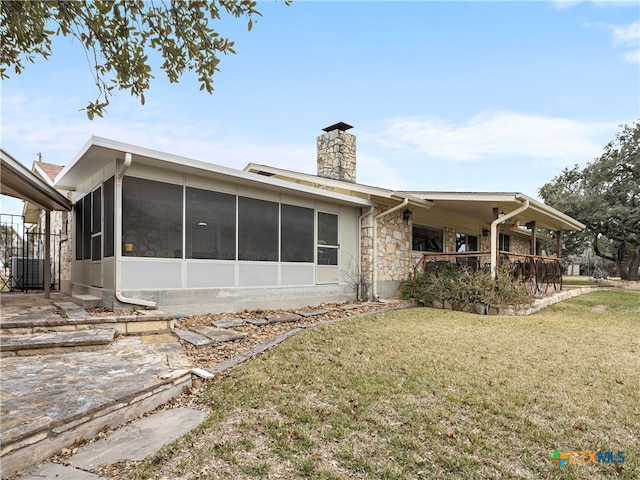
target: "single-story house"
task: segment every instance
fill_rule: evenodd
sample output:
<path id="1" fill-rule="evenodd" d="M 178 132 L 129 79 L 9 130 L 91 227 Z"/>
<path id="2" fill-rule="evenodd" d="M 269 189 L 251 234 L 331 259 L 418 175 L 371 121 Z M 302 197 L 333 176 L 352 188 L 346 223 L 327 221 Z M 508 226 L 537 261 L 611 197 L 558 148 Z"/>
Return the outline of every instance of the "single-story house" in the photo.
<path id="1" fill-rule="evenodd" d="M 106 308 L 118 309 L 152 305 L 174 314 L 241 310 L 247 308 L 292 308 L 323 303 L 394 296 L 423 253 L 454 253 L 461 250 L 490 252 L 487 262 L 494 272 L 499 250 L 533 255 L 539 253 L 539 229 L 555 232 L 560 246 L 560 231 L 584 229 L 583 224 L 521 193 L 461 193 L 418 191 L 405 193 L 356 183 L 356 142 L 348 124 L 337 123 L 318 136 L 317 176 L 251 163 L 242 171 L 93 136 L 69 165 L 57 175 L 54 184 L 59 190 L 69 190 L 74 207 L 71 231 L 73 253 L 69 293 L 99 296 Z"/>

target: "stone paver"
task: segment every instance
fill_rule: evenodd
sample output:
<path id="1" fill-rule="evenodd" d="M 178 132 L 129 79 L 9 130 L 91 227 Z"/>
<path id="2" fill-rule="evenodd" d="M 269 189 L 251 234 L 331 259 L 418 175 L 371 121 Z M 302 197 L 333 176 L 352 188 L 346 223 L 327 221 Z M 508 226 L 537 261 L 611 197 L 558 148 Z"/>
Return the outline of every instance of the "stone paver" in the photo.
<path id="1" fill-rule="evenodd" d="M 248 323 L 255 326 L 263 326 L 268 324 L 269 323 L 268 320 L 264 319 L 250 319 L 246 320 L 247 322 Z"/>
<path id="2" fill-rule="evenodd" d="M 139 461 L 159 450 L 161 447 L 193 429 L 205 420 L 207 414 L 197 410 L 186 408 L 177 408 L 159 412 L 145 417 L 115 431 L 106 437 L 95 442 L 80 447 L 76 455 L 69 459 L 69 464 L 84 469 L 90 470 L 100 465 L 113 464 L 125 460 Z"/>
<path id="3" fill-rule="evenodd" d="M 243 325 L 244 321 L 243 319 L 235 318 L 228 318 L 230 319 L 225 319 L 212 322 L 212 326 L 219 328 L 229 328 L 238 327 Z"/>
<path id="4" fill-rule="evenodd" d="M 34 334 L 4 336 L 0 337 L 0 351 L 15 351 L 50 348 L 69 348 L 98 345 L 108 345 L 114 338 L 115 334 L 115 330 L 111 329 L 89 329 L 69 332 L 46 332 Z"/>
<path id="5" fill-rule="evenodd" d="M 46 462 L 26 470 L 24 475 L 20 476 L 20 480 L 107 480 L 98 475 L 75 468 L 66 466 L 59 464 Z"/>
<path id="6" fill-rule="evenodd" d="M 185 341 L 192 344 L 197 347 L 201 347 L 209 345 L 214 342 L 210 338 L 195 332 L 188 330 L 174 329 L 174 333 L 180 338 Z"/>
<path id="7" fill-rule="evenodd" d="M 191 362 L 177 339 L 170 335 L 171 341 L 163 343 L 146 341 L 146 336 L 120 337 L 106 348 L 91 352 L 79 352 L 29 357 L 14 356 L 2 358 L 2 401 L 0 405 L 0 443 L 3 448 L 2 464 L 3 472 L 26 467 L 25 461 L 37 461 L 47 458 L 61 448 L 70 446 L 77 434 L 90 439 L 103 426 L 113 421 L 121 423 L 131 414 L 137 416 L 155 407 L 156 399 L 162 403 L 171 399 L 167 396 L 190 378 Z M 28 445 L 28 455 L 22 454 L 24 445 Z M 73 428 L 79 428 L 82 433 L 73 433 Z M 62 439 L 63 444 L 56 444 L 57 439 Z"/>
<path id="8" fill-rule="evenodd" d="M 320 310 L 306 311 L 300 311 L 294 312 L 298 315 L 305 318 L 316 316 L 323 315 L 329 312 L 329 310 L 325 309 L 318 309 Z"/>
<path id="9" fill-rule="evenodd" d="M 286 322 L 292 322 L 300 320 L 301 316 L 297 314 L 293 313 L 284 313 L 282 314 L 278 314 L 266 316 L 267 321 L 271 323 Z"/>
<path id="10" fill-rule="evenodd" d="M 86 309 L 72 302 L 53 302 L 64 314 L 67 318 L 74 319 L 86 319 L 91 317 Z"/>
<path id="11" fill-rule="evenodd" d="M 360 308 L 363 306 L 360 304 L 353 304 L 349 305 L 345 305 L 338 307 L 341 310 L 346 311 Z"/>
<path id="12" fill-rule="evenodd" d="M 196 327 L 192 327 L 191 330 L 197 333 L 205 336 L 216 342 L 224 342 L 236 340 L 244 338 L 248 335 L 247 333 L 239 332 L 232 330 L 213 327 L 200 326 Z"/>

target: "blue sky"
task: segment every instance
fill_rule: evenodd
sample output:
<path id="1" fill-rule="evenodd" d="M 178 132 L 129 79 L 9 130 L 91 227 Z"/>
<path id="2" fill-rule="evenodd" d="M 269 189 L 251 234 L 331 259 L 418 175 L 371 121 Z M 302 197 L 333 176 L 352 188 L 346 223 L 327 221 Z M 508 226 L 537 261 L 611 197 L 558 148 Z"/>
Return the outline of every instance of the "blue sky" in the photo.
<path id="1" fill-rule="evenodd" d="M 237 55 L 223 56 L 211 96 L 200 91 L 195 78 L 188 75 L 172 86 L 158 69 L 144 106 L 123 91 L 113 98 L 105 118 L 90 121 L 80 109 L 96 96 L 84 52 L 72 39 L 56 39 L 52 58 L 27 67 L 24 73 L 2 82 L 2 148 L 29 167 L 40 151 L 45 162 L 67 165 L 92 134 L 240 169 L 250 161 L 315 174 L 316 138 L 324 127 L 340 121 L 350 123 L 357 138 L 357 182 L 400 190 L 475 191 L 519 191 L 535 198 L 539 188 L 567 167 L 595 160 L 624 124 L 640 119 L 640 2 L 432 2 L 336 1 L 314 2 L 295 0 L 289 7 L 280 1 L 260 1 L 257 8 L 264 14 L 248 33 L 245 20 L 224 19 L 219 31 L 235 40 Z M 2 197 L 2 213 L 20 213 L 20 203 Z"/>

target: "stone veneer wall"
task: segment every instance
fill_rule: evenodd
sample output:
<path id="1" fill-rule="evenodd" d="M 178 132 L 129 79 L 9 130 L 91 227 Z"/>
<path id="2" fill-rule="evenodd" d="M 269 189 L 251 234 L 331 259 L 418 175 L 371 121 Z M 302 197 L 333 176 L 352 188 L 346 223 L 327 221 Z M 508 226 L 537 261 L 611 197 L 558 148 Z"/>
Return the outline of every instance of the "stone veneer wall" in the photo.
<path id="1" fill-rule="evenodd" d="M 445 238 L 444 241 L 445 249 L 445 253 L 456 252 L 456 229 L 449 227 L 444 227 L 444 234 Z"/>
<path id="2" fill-rule="evenodd" d="M 72 243 L 70 234 L 72 226 L 68 222 L 70 223 L 73 216 L 69 212 L 57 211 L 52 211 L 50 218 L 50 227 L 52 235 L 50 245 L 52 257 L 57 260 L 52 265 L 52 281 L 56 284 L 60 276 L 60 290 L 64 293 L 69 294 L 71 290 Z M 46 223 L 44 210 L 40 210 L 38 222 L 38 228 L 40 232 L 45 232 Z M 60 248 L 60 262 L 57 261 L 58 255 L 58 248 Z"/>
<path id="3" fill-rule="evenodd" d="M 524 254 L 528 255 L 530 252 L 530 237 L 522 235 L 517 235 L 510 231 L 502 231 L 510 237 L 510 253 Z M 490 251 L 491 248 L 490 235 L 484 236 L 480 235 L 479 238 L 479 249 L 482 251 Z"/>
<path id="4" fill-rule="evenodd" d="M 412 267 L 411 248 L 411 221 L 405 221 L 402 217 L 402 209 L 380 218 L 377 222 L 377 244 L 375 249 L 377 257 L 378 281 L 402 281 L 408 277 Z M 373 280 L 372 265 L 373 217 L 391 207 L 377 204 L 370 218 L 365 219 L 361 228 L 361 237 L 362 241 L 361 252 L 361 277 L 369 286 Z"/>
<path id="5" fill-rule="evenodd" d="M 356 137 L 353 135 L 340 130 L 336 129 L 319 136 L 317 139 L 317 172 L 319 176 L 325 176 L 330 178 L 352 182 L 356 182 Z"/>
<path id="6" fill-rule="evenodd" d="M 523 254 L 530 254 L 530 237 L 526 236 L 516 235 L 512 233 L 509 233 L 510 237 L 510 252 L 514 253 Z"/>

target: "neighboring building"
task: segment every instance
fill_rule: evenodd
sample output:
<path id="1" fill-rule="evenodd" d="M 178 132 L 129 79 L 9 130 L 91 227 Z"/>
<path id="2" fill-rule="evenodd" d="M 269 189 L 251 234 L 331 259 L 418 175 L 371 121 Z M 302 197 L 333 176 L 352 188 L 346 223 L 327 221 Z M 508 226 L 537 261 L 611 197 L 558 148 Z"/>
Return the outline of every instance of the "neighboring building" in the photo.
<path id="1" fill-rule="evenodd" d="M 394 296 L 401 281 L 408 278 L 423 252 L 492 251 L 489 265 L 495 263 L 498 249 L 529 254 L 539 249 L 538 227 L 554 231 L 582 229 L 583 224 L 520 193 L 399 192 L 356 183 L 356 158 L 355 137 L 345 131 L 352 127 L 343 123 L 328 127 L 318 139 L 318 176 L 251 164 L 241 171 L 92 136 L 70 165 L 57 175 L 55 188 L 72 191 L 73 227 L 72 293 L 100 296 L 105 306 L 116 310 L 134 305 L 155 305 L 168 312 L 191 313 L 240 310 L 247 308 L 289 308 L 331 302 Z M 499 230 L 499 223 L 508 220 L 510 227 Z"/>
<path id="2" fill-rule="evenodd" d="M 68 233 L 68 225 L 69 211 L 51 211 L 50 216 L 50 234 L 51 276 L 52 284 L 65 294 L 71 294 L 71 239 Z M 43 259 L 46 224 L 46 211 L 37 205 L 26 201 L 24 205 L 23 216 L 25 224 L 31 224 L 28 233 L 35 248 L 34 257 Z M 32 172 L 47 184 L 53 187 L 55 178 L 65 167 L 38 160 L 33 163 Z M 69 191 L 59 190 L 61 194 L 67 196 Z"/>

